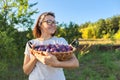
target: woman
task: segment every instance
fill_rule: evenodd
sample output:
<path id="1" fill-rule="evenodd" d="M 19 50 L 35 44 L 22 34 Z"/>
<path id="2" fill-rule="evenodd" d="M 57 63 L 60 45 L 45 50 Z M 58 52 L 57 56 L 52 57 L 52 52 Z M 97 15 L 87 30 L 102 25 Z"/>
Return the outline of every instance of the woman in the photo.
<path id="1" fill-rule="evenodd" d="M 32 54 L 31 53 L 30 48 L 27 42 L 26 46 L 24 54 L 25 54 L 24 58 L 23 69 L 24 73 L 28 75 L 29 75 L 29 80 L 65 80 L 64 71 L 63 73 L 63 68 L 72 68 L 79 67 L 79 63 L 75 55 L 73 54 L 71 59 L 66 61 L 61 61 L 57 60 L 57 58 L 53 55 L 49 53 L 43 54 L 45 55 L 35 53 L 34 55 Z M 54 13 L 50 12 L 46 12 L 42 13 L 38 19 L 33 31 L 34 38 L 35 36 L 36 38 L 29 41 L 34 45 L 40 45 L 57 44 L 61 44 L 68 45 L 67 41 L 63 38 L 62 37 L 58 38 L 54 36 L 56 32 L 56 26 L 57 22 L 55 21 L 55 17 Z"/>

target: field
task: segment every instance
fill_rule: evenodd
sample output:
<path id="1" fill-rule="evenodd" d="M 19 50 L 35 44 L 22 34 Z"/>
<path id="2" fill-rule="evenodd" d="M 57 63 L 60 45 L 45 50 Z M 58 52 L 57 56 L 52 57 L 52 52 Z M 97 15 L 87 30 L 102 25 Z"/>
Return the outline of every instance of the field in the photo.
<path id="1" fill-rule="evenodd" d="M 76 52 L 75 53 L 78 59 L 80 64 L 79 68 L 73 69 L 64 69 L 66 78 L 68 78 L 65 80 L 120 80 L 120 41 L 102 40 L 79 40 L 79 45 Z M 13 62 L 11 63 L 10 61 L 9 66 L 10 68 L 7 69 L 5 63 L 4 61 L 4 65 L 1 65 L 0 70 L 1 74 L 0 75 L 0 80 L 28 80 L 28 76 L 26 76 L 23 72 L 22 68 L 23 60 L 23 55 L 20 57 L 18 57 L 20 61 L 14 60 L 14 64 Z M 12 58 L 11 60 L 13 61 Z M 21 54 L 23 54 L 22 52 Z"/>
<path id="2" fill-rule="evenodd" d="M 87 53 L 87 54 L 79 56 L 78 59 L 79 59 L 80 67 L 76 69 L 69 70 L 65 70 L 65 75 L 66 73 L 67 80 L 120 80 L 120 63 L 119 65 L 120 61 L 120 51 L 116 51 L 112 50 L 108 51 L 101 51 L 95 50 L 95 51 Z"/>
<path id="3" fill-rule="evenodd" d="M 67 78 L 67 80 L 120 80 L 120 63 L 119 65 L 120 61 L 120 41 L 118 40 L 119 41 L 103 40 L 79 40 L 79 44 L 80 44 L 77 53 L 76 51 L 76 56 L 78 57 L 80 65 L 80 67 L 76 69 L 66 70 L 65 69 L 65 74 Z"/>
<path id="4" fill-rule="evenodd" d="M 109 44 L 120 45 L 120 40 L 111 40 L 99 39 L 94 39 L 96 40 L 91 39 L 87 40 L 79 39 L 79 44 L 90 44 L 94 45 L 99 44 Z"/>

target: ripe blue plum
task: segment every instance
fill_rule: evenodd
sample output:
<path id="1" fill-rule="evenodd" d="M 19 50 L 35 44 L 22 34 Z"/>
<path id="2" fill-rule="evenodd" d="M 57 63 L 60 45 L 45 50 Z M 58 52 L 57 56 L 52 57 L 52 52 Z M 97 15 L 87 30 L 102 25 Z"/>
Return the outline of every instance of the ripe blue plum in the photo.
<path id="1" fill-rule="evenodd" d="M 72 47 L 68 45 L 58 44 L 51 44 L 47 45 L 41 45 L 35 46 L 35 50 L 40 51 L 54 52 L 65 52 L 72 51 L 74 49 Z"/>

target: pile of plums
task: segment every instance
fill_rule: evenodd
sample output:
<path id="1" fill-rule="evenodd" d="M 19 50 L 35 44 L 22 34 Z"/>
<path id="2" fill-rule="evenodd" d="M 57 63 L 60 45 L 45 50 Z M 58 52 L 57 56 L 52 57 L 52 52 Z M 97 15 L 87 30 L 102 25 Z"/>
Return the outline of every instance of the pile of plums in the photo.
<path id="1" fill-rule="evenodd" d="M 55 44 L 51 44 L 47 45 L 39 45 L 34 47 L 35 50 L 37 51 L 41 51 L 54 52 L 68 52 L 73 50 L 73 47 L 69 45 Z"/>

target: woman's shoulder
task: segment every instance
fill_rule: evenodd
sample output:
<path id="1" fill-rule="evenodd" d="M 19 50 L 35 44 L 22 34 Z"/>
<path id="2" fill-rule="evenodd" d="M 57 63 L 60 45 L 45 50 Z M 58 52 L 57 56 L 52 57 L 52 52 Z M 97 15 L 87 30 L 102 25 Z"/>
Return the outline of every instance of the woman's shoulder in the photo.
<path id="1" fill-rule="evenodd" d="M 35 39 L 28 40 L 31 42 L 34 42 L 38 40 L 36 37 Z"/>
<path id="2" fill-rule="evenodd" d="M 55 37 L 57 36 L 53 37 L 53 39 L 59 43 L 64 44 L 68 44 L 68 43 L 65 38 L 61 37 Z"/>
<path id="3" fill-rule="evenodd" d="M 27 42 L 31 42 L 33 44 L 37 43 L 39 41 L 36 37 L 35 39 L 32 39 Z"/>
<path id="4" fill-rule="evenodd" d="M 66 39 L 62 37 L 61 37 L 54 36 L 53 39 L 56 39 L 61 40 L 59 39 L 64 40 Z"/>

